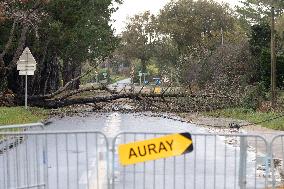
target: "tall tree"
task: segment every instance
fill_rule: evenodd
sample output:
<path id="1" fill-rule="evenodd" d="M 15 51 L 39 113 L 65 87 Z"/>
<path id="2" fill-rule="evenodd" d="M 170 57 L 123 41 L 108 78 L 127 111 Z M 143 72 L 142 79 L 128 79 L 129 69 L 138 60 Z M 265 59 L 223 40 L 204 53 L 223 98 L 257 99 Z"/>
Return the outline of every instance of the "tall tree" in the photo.
<path id="1" fill-rule="evenodd" d="M 242 6 L 237 6 L 237 12 L 239 13 L 240 19 L 247 22 L 252 25 L 254 24 L 258 24 L 262 22 L 270 22 L 271 14 L 271 9 L 272 7 L 276 8 L 276 16 L 277 16 L 281 15 L 283 11 L 284 3 L 282 0 L 241 0 Z"/>
<path id="2" fill-rule="evenodd" d="M 137 59 L 141 60 L 142 68 L 142 72 L 146 72 L 146 64 L 149 59 L 150 59 L 151 55 L 151 48 L 155 39 L 155 31 L 152 24 L 153 24 L 154 16 L 155 15 L 151 15 L 149 11 L 146 11 L 146 12 L 140 15 L 136 15 L 130 19 L 125 31 L 122 33 L 121 40 L 123 51 L 126 57 L 133 59 L 137 58 Z"/>
<path id="3" fill-rule="evenodd" d="M 1 44 L 5 44 L 0 46 L 1 50 L 0 57 L 0 80 L 2 81 L 0 84 L 0 91 L 7 88 L 7 78 L 11 73 L 15 67 L 16 63 L 22 52 L 24 48 L 28 33 L 32 30 L 36 30 L 37 27 L 45 15 L 45 14 L 42 8 L 47 2 L 44 0 L 32 0 L 28 2 L 24 1 L 14 0 L 2 0 L 0 3 L 2 20 L 1 25 Z"/>
<path id="4" fill-rule="evenodd" d="M 188 74 L 194 72 L 198 72 L 199 63 L 204 60 L 207 54 L 213 51 L 221 45 L 222 31 L 224 35 L 229 33 L 233 33 L 235 29 L 235 25 L 236 21 L 231 10 L 227 4 L 220 4 L 214 1 L 209 0 L 200 0 L 196 1 L 192 0 L 180 0 L 178 1 L 172 1 L 163 8 L 158 16 L 158 27 L 159 34 L 169 41 L 171 41 L 177 49 L 175 67 L 181 80 L 185 82 L 189 79 Z"/>
<path id="5" fill-rule="evenodd" d="M 238 11 L 240 13 L 242 18 L 245 18 L 248 22 L 253 24 L 258 23 L 265 21 L 268 22 L 270 21 L 271 27 L 271 46 L 270 44 L 271 52 L 271 97 L 272 107 L 275 108 L 276 100 L 276 44 L 275 39 L 276 35 L 275 30 L 275 17 L 279 16 L 282 14 L 284 6 L 284 2 L 281 0 L 273 0 L 269 1 L 265 0 L 248 0 L 241 2 L 245 5 L 244 6 L 240 8 L 239 6 Z"/>
<path id="6" fill-rule="evenodd" d="M 158 19 L 159 21 L 159 29 L 161 33 L 169 37 L 175 41 L 179 48 L 180 52 L 185 52 L 191 47 L 195 47 L 199 46 L 208 40 L 206 39 L 213 39 L 215 35 L 220 35 L 222 29 L 225 33 L 227 31 L 232 31 L 234 24 L 234 19 L 231 11 L 227 5 L 222 5 L 214 1 L 210 0 L 200 0 L 196 1 L 190 0 L 181 0 L 177 1 L 172 1 L 164 7 L 161 11 Z"/>
<path id="7" fill-rule="evenodd" d="M 113 34 L 109 21 L 112 13 L 116 9 L 112 8 L 112 0 L 104 0 L 100 1 L 86 0 L 28 0 L 24 1 L 16 0 L 2 0 L 0 6 L 3 10 L 2 14 L 5 20 L 0 23 L 1 33 L 0 39 L 5 45 L 0 47 L 1 56 L 0 57 L 0 75 L 2 75 L 2 81 L 8 81 L 9 88 L 16 89 L 20 88 L 15 81 L 16 76 L 14 68 L 16 62 L 24 47 L 29 46 L 34 54 L 39 65 L 31 86 L 34 93 L 45 93 L 56 90 L 59 86 L 59 80 L 61 76 L 65 83 L 69 81 L 74 77 L 80 75 L 81 69 L 81 64 L 87 60 L 94 62 L 107 56 L 112 50 L 116 43 L 116 39 Z M 120 0 L 114 0 L 116 3 Z M 7 80 L 8 74 L 10 76 Z"/>

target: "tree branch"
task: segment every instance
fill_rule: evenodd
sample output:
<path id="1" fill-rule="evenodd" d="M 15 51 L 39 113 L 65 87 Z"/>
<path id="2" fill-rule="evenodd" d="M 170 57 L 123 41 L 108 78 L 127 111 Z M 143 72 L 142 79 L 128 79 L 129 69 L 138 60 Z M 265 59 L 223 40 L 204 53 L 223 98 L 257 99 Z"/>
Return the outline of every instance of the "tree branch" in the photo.
<path id="1" fill-rule="evenodd" d="M 93 71 L 96 67 L 96 66 L 92 68 L 85 73 L 75 78 L 74 78 L 70 81 L 66 83 L 66 85 L 60 88 L 56 91 L 50 94 L 45 95 L 41 95 L 35 96 L 30 97 L 31 100 L 36 99 L 36 100 L 39 99 L 39 100 L 42 99 L 49 99 L 53 98 L 58 95 L 67 90 L 73 83 L 87 75 Z"/>
<path id="2" fill-rule="evenodd" d="M 10 72 L 16 65 L 16 63 L 21 55 L 24 49 L 25 44 L 27 36 L 28 30 L 29 30 L 29 26 L 28 24 L 24 24 L 23 29 L 22 27 L 21 35 L 19 40 L 17 49 L 15 53 L 12 61 L 11 61 L 9 66 L 7 67 L 6 68 L 6 74 Z"/>
<path id="3" fill-rule="evenodd" d="M 90 87 L 83 89 L 76 90 L 72 91 L 67 94 L 62 96 L 55 99 L 57 101 L 61 101 L 67 99 L 69 97 L 73 96 L 77 94 L 79 94 L 83 92 L 93 91 L 98 90 L 107 90 L 107 87 L 102 85 L 103 86 L 95 87 Z"/>

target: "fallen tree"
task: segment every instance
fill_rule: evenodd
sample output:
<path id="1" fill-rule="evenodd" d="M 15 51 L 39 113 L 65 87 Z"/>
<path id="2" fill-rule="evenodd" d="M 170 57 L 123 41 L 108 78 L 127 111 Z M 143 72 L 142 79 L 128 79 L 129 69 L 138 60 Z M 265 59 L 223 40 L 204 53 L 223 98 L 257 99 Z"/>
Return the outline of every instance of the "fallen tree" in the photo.
<path id="1" fill-rule="evenodd" d="M 168 91 L 168 88 L 164 89 L 161 93 L 158 94 L 153 91 L 149 92 L 146 92 L 142 90 L 145 86 L 138 90 L 132 90 L 123 89 L 119 91 L 111 89 L 103 84 L 99 86 L 91 87 L 88 88 L 62 92 L 62 94 L 58 96 L 49 95 L 44 98 L 38 98 L 30 97 L 29 105 L 40 107 L 52 109 L 60 108 L 68 106 L 85 104 L 92 105 L 96 107 L 102 107 L 98 105 L 115 103 L 118 101 L 121 103 L 121 101 L 134 103 L 138 109 L 147 110 L 179 111 L 187 111 L 188 109 L 196 111 L 200 107 L 204 109 L 208 109 L 206 106 L 214 101 L 215 98 L 219 102 L 224 103 L 233 104 L 234 98 L 230 96 L 211 93 L 204 93 L 194 94 L 188 91 L 180 91 L 178 92 Z M 92 92 L 91 95 L 84 96 L 84 92 Z M 215 107 L 219 107 L 221 105 L 214 105 Z M 54 98 L 47 98 L 52 96 Z"/>
<path id="2" fill-rule="evenodd" d="M 108 96 L 99 96 L 91 97 L 83 98 L 85 97 L 80 98 L 76 98 L 66 99 L 65 98 L 61 99 L 62 98 L 54 99 L 49 99 L 38 101 L 31 102 L 32 105 L 35 106 L 47 108 L 59 108 L 63 107 L 77 104 L 81 104 L 94 103 L 94 104 L 99 103 L 103 103 L 101 102 L 108 103 L 116 100 L 123 99 L 130 99 L 140 101 L 144 98 L 159 98 L 176 97 L 174 98 L 188 96 L 188 94 L 171 94 L 163 95 L 163 96 L 159 94 L 149 94 L 129 93 L 124 93 L 120 94 L 115 94 Z"/>
<path id="3" fill-rule="evenodd" d="M 155 87 L 145 85 L 140 88 L 133 85 L 129 85 L 125 86 L 121 89 L 112 88 L 103 84 L 93 86 L 86 88 L 82 88 L 75 90 L 70 90 L 69 86 L 83 77 L 91 73 L 92 69 L 73 79 L 51 94 L 28 96 L 29 106 L 33 106 L 51 109 L 55 109 L 70 106 L 87 104 L 95 107 L 95 109 L 103 109 L 106 104 L 113 104 L 118 103 L 122 104 L 121 100 L 125 103 L 130 103 L 134 104 L 133 109 L 146 110 L 153 110 L 181 112 L 192 111 L 208 110 L 226 107 L 236 105 L 239 100 L 239 92 L 234 94 L 205 90 L 194 93 L 187 87 L 171 87 L 173 86 L 162 87 L 162 91 L 158 93 L 154 91 Z M 15 105 L 24 105 L 24 96 L 15 96 Z"/>

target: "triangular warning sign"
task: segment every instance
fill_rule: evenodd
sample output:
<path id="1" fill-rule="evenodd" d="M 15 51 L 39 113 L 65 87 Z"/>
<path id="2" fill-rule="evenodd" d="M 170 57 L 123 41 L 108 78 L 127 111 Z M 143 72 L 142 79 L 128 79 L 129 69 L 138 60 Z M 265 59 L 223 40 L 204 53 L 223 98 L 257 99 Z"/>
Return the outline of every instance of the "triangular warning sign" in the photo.
<path id="1" fill-rule="evenodd" d="M 37 64 L 35 59 L 32 54 L 29 48 L 27 46 L 24 50 L 17 63 L 18 65 L 21 64 L 29 65 L 33 65 Z"/>

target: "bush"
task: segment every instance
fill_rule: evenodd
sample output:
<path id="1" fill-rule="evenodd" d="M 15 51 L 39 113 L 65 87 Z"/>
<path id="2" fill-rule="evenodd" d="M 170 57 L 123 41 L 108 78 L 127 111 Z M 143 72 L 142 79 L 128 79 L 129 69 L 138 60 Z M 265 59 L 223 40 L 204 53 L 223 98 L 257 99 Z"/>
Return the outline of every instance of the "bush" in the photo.
<path id="1" fill-rule="evenodd" d="M 266 98 L 266 92 L 265 88 L 263 84 L 258 84 L 253 86 L 251 85 L 246 87 L 245 91 L 241 104 L 243 108 L 256 110 Z"/>

